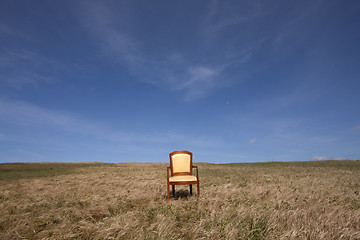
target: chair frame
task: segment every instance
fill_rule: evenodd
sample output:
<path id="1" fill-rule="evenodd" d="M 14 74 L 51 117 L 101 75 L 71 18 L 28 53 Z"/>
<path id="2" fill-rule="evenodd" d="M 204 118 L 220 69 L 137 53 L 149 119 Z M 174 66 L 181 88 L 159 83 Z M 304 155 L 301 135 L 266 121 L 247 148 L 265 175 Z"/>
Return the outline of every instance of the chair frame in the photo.
<path id="1" fill-rule="evenodd" d="M 175 185 L 189 185 L 190 189 L 190 195 L 192 195 L 192 184 L 196 184 L 197 186 L 197 195 L 199 198 L 200 194 L 199 178 L 198 173 L 198 166 L 192 165 L 192 161 L 193 155 L 191 152 L 183 150 L 179 151 L 175 151 L 169 154 L 170 158 L 170 168 L 168 165 L 167 170 L 167 200 L 169 203 L 170 197 L 170 185 L 172 185 L 172 188 L 173 196 L 175 196 Z M 174 173 L 173 170 L 173 165 L 172 156 L 178 154 L 186 154 L 190 155 L 190 172 L 180 172 Z M 169 169 L 171 173 L 171 177 L 179 175 L 188 175 L 192 176 L 192 169 L 195 168 L 196 170 L 196 175 L 197 181 L 176 182 L 170 182 L 169 179 Z"/>

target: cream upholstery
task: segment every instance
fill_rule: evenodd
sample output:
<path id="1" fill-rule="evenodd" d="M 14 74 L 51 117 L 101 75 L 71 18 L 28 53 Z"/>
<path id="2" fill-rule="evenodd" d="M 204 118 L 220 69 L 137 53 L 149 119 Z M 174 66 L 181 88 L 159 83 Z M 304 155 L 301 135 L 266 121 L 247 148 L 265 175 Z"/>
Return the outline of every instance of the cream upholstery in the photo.
<path id="1" fill-rule="evenodd" d="M 189 175 L 176 175 L 178 176 L 174 176 L 169 178 L 169 182 L 184 182 L 197 181 L 197 178 L 195 176 Z"/>
<path id="2" fill-rule="evenodd" d="M 176 154 L 172 156 L 173 171 L 174 173 L 185 172 L 191 172 L 190 159 L 190 155 L 186 154 Z"/>

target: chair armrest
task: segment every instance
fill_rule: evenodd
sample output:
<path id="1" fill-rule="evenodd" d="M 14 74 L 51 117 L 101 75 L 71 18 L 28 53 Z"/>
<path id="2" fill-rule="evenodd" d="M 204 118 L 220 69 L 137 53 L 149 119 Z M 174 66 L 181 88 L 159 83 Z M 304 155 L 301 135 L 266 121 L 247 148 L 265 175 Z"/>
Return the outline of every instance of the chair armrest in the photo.
<path id="1" fill-rule="evenodd" d="M 191 167 L 196 169 L 196 175 L 197 179 L 199 179 L 198 174 L 198 166 L 193 165 L 193 166 Z"/>

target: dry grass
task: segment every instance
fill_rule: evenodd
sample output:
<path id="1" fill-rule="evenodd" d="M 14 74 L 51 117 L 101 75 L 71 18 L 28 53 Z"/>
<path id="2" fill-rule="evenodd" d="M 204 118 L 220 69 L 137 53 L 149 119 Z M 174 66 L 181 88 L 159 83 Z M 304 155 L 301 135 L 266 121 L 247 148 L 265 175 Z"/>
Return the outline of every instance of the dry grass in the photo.
<path id="1" fill-rule="evenodd" d="M 185 186 L 177 187 L 178 195 L 168 205 L 166 201 L 166 164 L 162 163 L 136 164 L 138 163 L 116 164 L 0 164 L 0 239 L 185 239 L 360 239 L 360 161 L 328 161 L 324 162 L 243 164 L 214 165 L 204 163 L 199 165 L 201 199 L 189 195 Z"/>

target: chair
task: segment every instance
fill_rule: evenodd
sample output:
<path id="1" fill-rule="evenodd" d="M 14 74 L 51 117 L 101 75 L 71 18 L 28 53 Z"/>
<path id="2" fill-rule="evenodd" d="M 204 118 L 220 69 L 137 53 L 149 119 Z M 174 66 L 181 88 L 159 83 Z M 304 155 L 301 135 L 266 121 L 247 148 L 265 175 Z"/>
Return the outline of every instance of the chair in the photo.
<path id="1" fill-rule="evenodd" d="M 199 181 L 198 170 L 197 166 L 192 165 L 192 153 L 188 151 L 175 151 L 169 154 L 170 158 L 170 167 L 167 167 L 167 201 L 171 200 L 170 199 L 170 185 L 172 185 L 173 196 L 175 196 L 175 185 L 189 185 L 190 189 L 190 193 L 192 196 L 192 184 L 197 184 L 197 194 L 199 198 L 200 192 Z M 192 170 L 194 167 L 196 170 L 196 176 L 192 176 Z M 171 173 L 171 177 L 169 177 L 169 169 Z"/>

